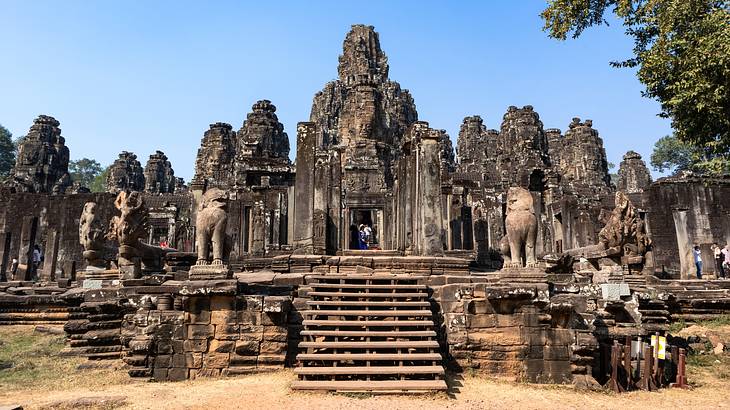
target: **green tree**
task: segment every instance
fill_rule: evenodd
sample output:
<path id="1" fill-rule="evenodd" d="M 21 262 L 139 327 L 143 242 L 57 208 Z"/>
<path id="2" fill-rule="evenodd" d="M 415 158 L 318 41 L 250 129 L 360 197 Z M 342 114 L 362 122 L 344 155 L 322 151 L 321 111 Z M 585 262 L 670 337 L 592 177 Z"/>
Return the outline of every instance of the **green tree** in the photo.
<path id="1" fill-rule="evenodd" d="M 88 187 L 92 192 L 106 192 L 107 185 L 106 184 L 107 177 L 109 173 L 110 166 L 108 166 L 94 178 Z"/>
<path id="2" fill-rule="evenodd" d="M 12 133 L 0 124 L 0 177 L 5 177 L 9 175 L 16 162 L 16 146 L 12 139 Z"/>
<path id="3" fill-rule="evenodd" d="M 702 151 L 691 145 L 683 142 L 673 135 L 667 136 L 660 139 L 655 143 L 653 152 L 651 155 L 650 162 L 653 168 L 660 172 L 668 171 L 674 173 L 681 171 L 700 171 L 700 165 L 702 162 Z"/>
<path id="4" fill-rule="evenodd" d="M 80 183 L 82 186 L 89 187 L 93 181 L 103 170 L 102 166 L 95 160 L 86 158 L 82 158 L 82 159 L 74 161 L 73 160 L 69 162 L 69 171 L 72 181 Z"/>
<path id="5" fill-rule="evenodd" d="M 662 106 L 660 116 L 671 119 L 677 139 L 704 151 L 697 169 L 713 174 L 730 173 L 730 2 L 726 0 L 717 1 L 705 0 L 548 0 L 548 7 L 541 13 L 545 23 L 544 28 L 554 39 L 565 40 L 569 34 L 576 39 L 586 28 L 607 23 L 605 15 L 612 13 L 622 21 L 627 33 L 634 38 L 633 58 L 612 63 L 615 67 L 638 67 L 637 77 L 645 87 L 643 95 L 658 100 Z"/>

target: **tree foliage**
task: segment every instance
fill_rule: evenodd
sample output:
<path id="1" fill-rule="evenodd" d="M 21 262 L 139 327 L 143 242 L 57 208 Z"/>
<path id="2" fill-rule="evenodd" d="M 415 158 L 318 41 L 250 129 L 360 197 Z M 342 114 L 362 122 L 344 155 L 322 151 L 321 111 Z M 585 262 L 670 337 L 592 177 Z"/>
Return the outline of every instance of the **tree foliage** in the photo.
<path id="1" fill-rule="evenodd" d="M 659 172 L 663 172 L 667 171 L 675 173 L 679 171 L 700 171 L 700 165 L 702 161 L 702 151 L 691 145 L 683 142 L 673 135 L 663 137 L 656 142 L 650 160 L 652 167 Z"/>
<path id="2" fill-rule="evenodd" d="M 550 0 L 542 14 L 545 24 L 544 29 L 553 38 L 565 40 L 569 35 L 576 39 L 587 28 L 608 23 L 605 16 L 611 12 L 622 21 L 627 33 L 634 38 L 633 58 L 611 64 L 617 67 L 638 67 L 638 80 L 646 87 L 643 95 L 658 100 L 662 106 L 660 116 L 671 119 L 677 139 L 703 151 L 698 168 L 711 174 L 730 173 L 730 0 Z"/>
<path id="3" fill-rule="evenodd" d="M 16 146 L 12 139 L 12 133 L 0 124 L 0 177 L 5 177 L 9 175 L 16 161 Z"/>
<path id="4" fill-rule="evenodd" d="M 85 158 L 74 161 L 73 160 L 69 162 L 69 172 L 73 182 L 77 182 L 83 186 L 90 187 L 91 184 L 98 175 L 102 173 L 103 169 L 101 165 L 96 160 Z"/>
<path id="5" fill-rule="evenodd" d="M 105 167 L 97 176 L 93 178 L 92 182 L 87 186 L 92 192 L 105 192 L 107 187 L 106 183 L 108 174 L 109 174 L 110 166 Z"/>

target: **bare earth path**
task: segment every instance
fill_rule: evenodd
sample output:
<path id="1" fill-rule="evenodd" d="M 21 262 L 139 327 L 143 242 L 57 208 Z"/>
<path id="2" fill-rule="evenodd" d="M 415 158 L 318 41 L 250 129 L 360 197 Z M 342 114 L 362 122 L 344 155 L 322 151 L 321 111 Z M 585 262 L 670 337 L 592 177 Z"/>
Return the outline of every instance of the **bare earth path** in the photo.
<path id="1" fill-rule="evenodd" d="M 334 394 L 291 392 L 288 385 L 296 378 L 290 370 L 273 373 L 229 379 L 196 380 L 179 383 L 157 383 L 135 382 L 128 384 L 117 384 L 91 389 L 81 387 L 63 391 L 24 390 L 12 392 L 0 392 L 0 404 L 18 403 L 30 408 L 69 408 L 79 406 L 72 401 L 84 397 L 110 397 L 125 401 L 119 406 L 98 406 L 103 408 L 154 409 L 226 409 L 230 408 L 257 409 L 376 409 L 380 410 L 403 409 L 545 409 L 668 409 L 673 408 L 696 409 L 730 408 L 730 383 L 709 383 L 690 391 L 668 389 L 653 393 L 638 392 L 619 395 L 597 392 L 579 392 L 567 387 L 517 384 L 476 377 L 468 377 L 456 382 L 458 391 L 450 395 L 444 394 L 401 396 L 338 395 Z"/>

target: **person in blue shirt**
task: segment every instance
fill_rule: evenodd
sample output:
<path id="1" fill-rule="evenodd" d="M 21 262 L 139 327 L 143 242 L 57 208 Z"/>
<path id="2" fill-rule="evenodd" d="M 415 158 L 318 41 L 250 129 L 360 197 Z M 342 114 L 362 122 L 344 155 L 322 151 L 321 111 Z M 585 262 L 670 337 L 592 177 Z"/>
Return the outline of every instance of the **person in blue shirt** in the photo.
<path id="1" fill-rule="evenodd" d="M 702 261 L 700 247 L 697 245 L 695 245 L 693 250 L 694 260 L 696 268 L 696 274 L 698 279 L 702 279 Z"/>

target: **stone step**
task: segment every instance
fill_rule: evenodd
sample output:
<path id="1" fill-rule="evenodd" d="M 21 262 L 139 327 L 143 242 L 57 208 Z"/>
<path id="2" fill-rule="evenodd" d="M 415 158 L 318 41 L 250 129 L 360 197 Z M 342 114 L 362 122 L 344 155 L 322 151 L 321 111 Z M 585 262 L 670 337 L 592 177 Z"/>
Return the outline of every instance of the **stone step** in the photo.
<path id="1" fill-rule="evenodd" d="M 303 330 L 299 333 L 303 336 L 320 336 L 343 337 L 364 337 L 362 338 L 371 337 L 399 337 L 403 338 L 408 337 L 436 337 L 436 331 L 373 331 L 369 330 L 365 331 L 353 331 L 331 330 Z"/>
<path id="2" fill-rule="evenodd" d="M 415 281 L 424 279 L 425 277 L 421 275 L 417 276 L 411 276 L 399 274 L 359 274 L 355 273 L 349 274 L 336 274 L 318 275 L 307 275 L 305 279 L 328 280 L 333 280 L 337 279 L 344 280 L 371 280 L 381 281 L 385 280 L 398 281 Z"/>
<path id="3" fill-rule="evenodd" d="M 432 317 L 432 312 L 429 310 L 308 310 L 301 312 L 303 315 L 312 316 L 377 316 L 391 316 L 420 317 Z"/>
<path id="4" fill-rule="evenodd" d="M 320 381 L 300 380 L 292 383 L 292 388 L 298 390 L 307 390 L 348 391 L 355 392 L 359 391 L 368 392 L 423 392 L 435 390 L 447 390 L 447 386 L 444 380 L 407 380 L 385 381 L 361 381 L 357 380 L 339 381 Z"/>
<path id="5" fill-rule="evenodd" d="M 322 301 L 308 300 L 305 304 L 312 306 L 346 306 L 369 307 L 430 307 L 430 302 L 426 301 L 350 301 L 332 300 Z"/>
<path id="6" fill-rule="evenodd" d="M 443 357 L 438 353 L 299 353 L 296 358 L 301 361 L 312 360 L 341 361 L 426 361 L 441 361 Z"/>
<path id="7" fill-rule="evenodd" d="M 315 291 L 313 292 L 308 292 L 308 296 L 330 297 L 359 298 L 422 298 L 428 297 L 428 293 L 376 293 L 354 292 L 323 292 Z"/>
<path id="8" fill-rule="evenodd" d="M 399 289 L 418 290 L 422 290 L 427 291 L 427 286 L 423 285 L 405 285 L 377 284 L 354 284 L 348 283 L 344 284 L 330 283 L 310 283 L 309 286 L 316 288 L 328 288 L 355 289 Z"/>
<path id="9" fill-rule="evenodd" d="M 420 348 L 438 348 L 439 346 L 437 341 L 374 341 L 339 341 L 335 342 L 331 341 L 317 341 L 313 342 L 300 342 L 298 347 L 303 348 L 356 349 L 377 349 Z"/>
<path id="10" fill-rule="evenodd" d="M 318 367 L 296 368 L 293 373 L 300 375 L 357 375 L 390 374 L 429 374 L 444 375 L 445 373 L 443 366 L 342 366 L 332 367 L 328 366 L 326 367 Z"/>
<path id="11" fill-rule="evenodd" d="M 358 327 L 411 327 L 419 326 L 420 327 L 427 326 L 434 326 L 434 322 L 431 320 L 408 320 L 404 321 L 398 320 L 351 320 L 353 321 L 345 320 L 303 320 L 303 326 L 344 326 L 349 327 L 353 326 Z"/>

